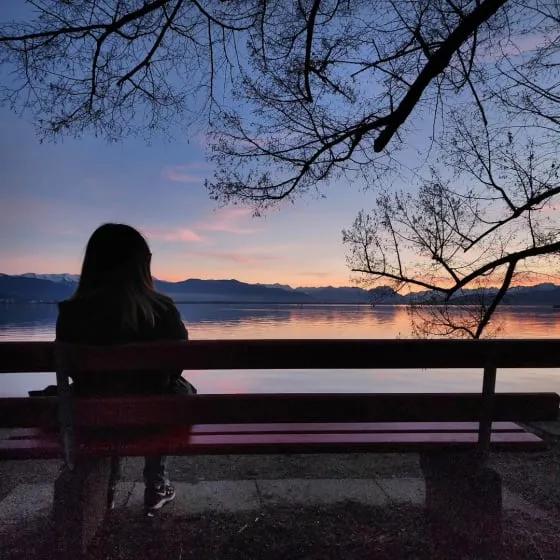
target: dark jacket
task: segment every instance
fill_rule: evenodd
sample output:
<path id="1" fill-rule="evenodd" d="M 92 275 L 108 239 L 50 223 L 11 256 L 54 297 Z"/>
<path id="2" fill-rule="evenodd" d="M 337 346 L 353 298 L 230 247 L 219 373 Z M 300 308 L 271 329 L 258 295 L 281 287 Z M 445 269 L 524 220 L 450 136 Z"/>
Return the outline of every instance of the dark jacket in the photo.
<path id="1" fill-rule="evenodd" d="M 155 318 L 155 324 L 151 325 L 147 321 L 141 322 L 138 329 L 133 331 L 122 326 L 119 302 L 105 298 L 101 299 L 93 298 L 86 300 L 69 300 L 59 303 L 59 313 L 56 326 L 56 340 L 61 342 L 91 345 L 107 345 L 154 341 L 175 340 L 187 341 L 188 336 L 187 331 L 173 302 L 169 299 L 164 309 L 158 311 Z M 114 375 L 109 374 L 80 376 L 73 376 L 74 391 L 79 394 L 149 394 L 170 392 L 176 380 L 181 376 L 181 371 L 162 371 L 155 373 L 138 372 Z"/>

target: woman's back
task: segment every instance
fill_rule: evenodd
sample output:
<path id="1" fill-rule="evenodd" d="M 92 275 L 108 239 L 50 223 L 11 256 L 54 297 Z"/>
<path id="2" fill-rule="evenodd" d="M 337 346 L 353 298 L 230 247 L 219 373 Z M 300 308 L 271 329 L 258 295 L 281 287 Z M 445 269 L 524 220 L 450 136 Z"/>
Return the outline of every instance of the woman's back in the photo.
<path id="1" fill-rule="evenodd" d="M 119 302 L 111 298 L 102 300 L 93 298 L 81 300 L 68 300 L 60 303 L 56 329 L 56 339 L 61 342 L 90 345 L 106 345 L 169 340 L 186 341 L 188 334 L 176 308 L 171 300 L 155 314 L 153 323 L 146 320 L 140 320 L 135 330 L 123 325 L 120 319 L 121 313 Z M 167 391 L 175 379 L 181 375 L 180 371 L 159 371 L 155 373 L 133 373 L 113 375 L 108 374 L 101 377 L 89 376 L 85 378 L 74 376 L 75 391 L 80 394 L 89 394 L 158 393 Z"/>
<path id="2" fill-rule="evenodd" d="M 59 304 L 59 315 L 57 325 L 57 338 L 70 343 L 81 343 L 98 345 L 113 344 L 122 344 L 145 341 L 182 339 L 186 339 L 186 330 L 172 301 L 164 296 L 160 296 L 165 304 L 154 315 L 153 323 L 143 318 L 139 320 L 135 329 L 121 323 L 121 311 L 118 299 L 114 297 L 64 301 Z"/>
<path id="3" fill-rule="evenodd" d="M 89 345 L 106 345 L 169 340 L 187 340 L 187 332 L 171 299 L 155 291 L 150 269 L 151 253 L 144 237 L 136 229 L 124 224 L 104 224 L 93 233 L 86 247 L 78 289 L 72 298 L 59 304 L 59 313 L 56 329 L 56 340 L 62 342 Z M 169 390 L 173 381 L 180 376 L 180 371 L 162 371 L 149 374 L 143 373 L 79 377 L 74 375 L 75 390 L 82 394 L 115 393 L 157 393 Z"/>

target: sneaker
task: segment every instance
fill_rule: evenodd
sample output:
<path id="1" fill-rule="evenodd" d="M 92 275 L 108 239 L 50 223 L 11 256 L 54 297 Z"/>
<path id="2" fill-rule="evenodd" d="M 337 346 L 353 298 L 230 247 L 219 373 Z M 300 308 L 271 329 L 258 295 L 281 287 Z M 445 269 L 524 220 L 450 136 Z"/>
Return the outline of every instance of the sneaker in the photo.
<path id="1" fill-rule="evenodd" d="M 149 517 L 153 517 L 155 512 L 168 502 L 172 501 L 175 497 L 175 488 L 170 484 L 168 483 L 158 487 L 146 488 L 144 494 L 144 503 L 146 511 L 146 515 Z"/>

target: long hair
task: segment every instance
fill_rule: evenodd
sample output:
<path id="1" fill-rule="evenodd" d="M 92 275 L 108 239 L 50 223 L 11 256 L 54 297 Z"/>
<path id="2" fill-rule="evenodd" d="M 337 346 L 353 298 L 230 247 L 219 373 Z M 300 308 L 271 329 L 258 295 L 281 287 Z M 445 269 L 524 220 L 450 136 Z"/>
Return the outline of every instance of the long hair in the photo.
<path id="1" fill-rule="evenodd" d="M 153 326 L 158 312 L 170 305 L 170 300 L 155 291 L 150 269 L 151 253 L 145 238 L 136 230 L 129 225 L 108 223 L 96 229 L 87 243 L 78 287 L 72 298 L 74 300 L 84 300 L 92 298 L 107 298 L 113 303 L 117 300 L 121 318 L 121 325 L 136 332 L 143 320 Z"/>

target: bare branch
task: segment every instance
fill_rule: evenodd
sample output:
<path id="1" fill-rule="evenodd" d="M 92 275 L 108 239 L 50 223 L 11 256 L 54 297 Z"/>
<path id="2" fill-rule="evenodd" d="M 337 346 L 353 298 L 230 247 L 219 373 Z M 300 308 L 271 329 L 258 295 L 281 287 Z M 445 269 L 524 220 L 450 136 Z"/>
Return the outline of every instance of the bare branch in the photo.
<path id="1" fill-rule="evenodd" d="M 374 146 L 376 152 L 382 151 L 387 145 L 396 132 L 406 120 L 421 98 L 425 90 L 435 77 L 444 71 L 450 63 L 452 57 L 474 32 L 478 28 L 492 16 L 505 4 L 507 0 L 484 0 L 469 14 L 463 18 L 459 24 L 442 44 L 436 52 L 432 53 L 426 64 L 393 114 L 390 124 L 386 126 L 376 139 Z"/>

